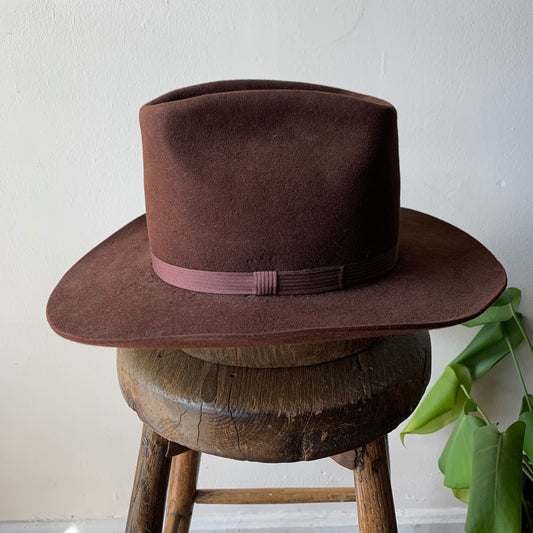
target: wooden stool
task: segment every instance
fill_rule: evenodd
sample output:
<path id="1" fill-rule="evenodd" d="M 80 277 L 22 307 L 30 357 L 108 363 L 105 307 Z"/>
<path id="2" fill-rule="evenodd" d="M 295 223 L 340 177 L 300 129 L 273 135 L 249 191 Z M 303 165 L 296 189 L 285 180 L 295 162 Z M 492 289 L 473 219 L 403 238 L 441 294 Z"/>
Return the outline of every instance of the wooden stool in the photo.
<path id="1" fill-rule="evenodd" d="M 397 532 L 388 467 L 386 435 L 412 412 L 422 395 L 430 376 L 430 340 L 426 331 L 412 334 L 379 338 L 362 351 L 330 362 L 287 368 L 251 368 L 224 365 L 194 357 L 178 349 L 118 349 L 118 375 L 124 398 L 144 423 L 144 427 L 126 529 L 126 533 L 143 533 L 161 531 L 166 516 L 164 533 L 184 533 L 188 532 L 194 503 L 297 503 L 327 501 L 355 501 L 354 489 L 242 489 L 196 490 L 196 484 L 201 452 L 242 460 L 269 462 L 289 462 L 331 457 L 341 465 L 354 470 L 360 533 Z M 323 349 L 327 351 L 329 343 L 323 343 Z"/>

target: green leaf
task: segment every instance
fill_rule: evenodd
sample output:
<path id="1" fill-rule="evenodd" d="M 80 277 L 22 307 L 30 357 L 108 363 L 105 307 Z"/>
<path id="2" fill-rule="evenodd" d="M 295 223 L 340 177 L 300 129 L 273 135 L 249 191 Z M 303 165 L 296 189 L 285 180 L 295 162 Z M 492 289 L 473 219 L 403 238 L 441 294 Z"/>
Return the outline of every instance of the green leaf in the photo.
<path id="1" fill-rule="evenodd" d="M 510 303 L 515 311 L 518 309 L 521 299 L 521 291 L 516 288 L 508 288 L 500 296 L 488 309 L 473 319 L 462 324 L 468 327 L 471 327 L 483 324 L 506 321 L 513 317 L 509 305 Z"/>
<path id="2" fill-rule="evenodd" d="M 523 449 L 530 460 L 533 459 L 533 411 L 525 411 L 520 415 L 519 420 L 525 424 L 525 431 L 524 436 Z"/>
<path id="3" fill-rule="evenodd" d="M 470 490 L 468 489 L 452 489 L 452 491 L 455 497 L 464 503 L 468 504 L 469 502 L 469 498 Z"/>
<path id="4" fill-rule="evenodd" d="M 517 288 L 511 287 L 506 289 L 505 289 L 495 302 L 493 303 L 491 307 L 498 306 L 502 306 L 510 304 L 513 304 L 513 308 L 516 310 L 520 304 L 521 298 L 521 291 Z"/>
<path id="5" fill-rule="evenodd" d="M 477 379 L 488 371 L 498 362 L 510 352 L 505 337 L 506 333 L 514 350 L 524 340 L 519 328 L 513 317 L 505 322 L 501 323 L 493 323 L 484 325 L 468 345 L 452 362 L 462 364 L 468 367 L 473 380 Z M 522 316 L 519 312 L 517 315 L 522 324 Z"/>
<path id="6" fill-rule="evenodd" d="M 499 432 L 495 424 L 484 426 L 475 431 L 473 437 L 473 451 L 472 472 L 469 501 L 465 530 L 468 533 L 521 533 L 521 477 L 522 449 L 524 434 L 524 422 L 516 421 L 503 434 Z"/>
<path id="7" fill-rule="evenodd" d="M 522 399 L 521 409 L 520 411 L 520 415 L 530 410 L 529 407 L 528 403 L 526 399 L 526 398 L 525 394 Z M 529 400 L 532 405 L 533 405 L 533 395 L 529 394 Z"/>
<path id="8" fill-rule="evenodd" d="M 441 471 L 445 475 L 443 484 L 447 487 L 454 489 L 468 489 L 470 485 L 472 463 L 473 435 L 474 431 L 487 424 L 477 416 L 467 414 L 476 410 L 478 406 L 471 400 L 467 400 L 443 451 L 439 459 L 438 464 Z"/>
<path id="9" fill-rule="evenodd" d="M 529 409 L 529 405 L 525 395 L 522 397 L 522 402 L 519 419 L 520 421 L 524 422 L 525 426 L 525 430 L 523 448 L 524 451 L 530 460 L 533 460 L 533 412 Z M 533 395 L 529 394 L 529 403 L 533 406 Z"/>
<path id="10" fill-rule="evenodd" d="M 402 443 L 406 434 L 414 433 L 419 434 L 427 434 L 438 430 L 457 419 L 467 398 L 461 386 L 470 391 L 472 381 L 467 367 L 460 364 L 450 364 L 445 369 L 443 373 L 422 401 L 407 425 L 400 435 Z"/>

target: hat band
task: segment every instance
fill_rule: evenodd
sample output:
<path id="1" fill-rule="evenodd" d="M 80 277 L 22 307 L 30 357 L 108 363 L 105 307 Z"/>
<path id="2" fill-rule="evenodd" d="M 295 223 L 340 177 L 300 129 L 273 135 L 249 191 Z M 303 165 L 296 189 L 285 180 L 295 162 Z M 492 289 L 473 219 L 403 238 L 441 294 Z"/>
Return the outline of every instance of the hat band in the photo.
<path id="1" fill-rule="evenodd" d="M 383 254 L 354 263 L 345 265 L 292 271 L 221 272 L 196 270 L 180 267 L 167 263 L 151 253 L 153 269 L 159 278 L 176 287 L 198 292 L 218 294 L 253 295 L 298 295 L 318 293 L 350 287 L 384 274 L 393 268 L 397 262 L 398 252 L 398 245 L 395 246 Z"/>

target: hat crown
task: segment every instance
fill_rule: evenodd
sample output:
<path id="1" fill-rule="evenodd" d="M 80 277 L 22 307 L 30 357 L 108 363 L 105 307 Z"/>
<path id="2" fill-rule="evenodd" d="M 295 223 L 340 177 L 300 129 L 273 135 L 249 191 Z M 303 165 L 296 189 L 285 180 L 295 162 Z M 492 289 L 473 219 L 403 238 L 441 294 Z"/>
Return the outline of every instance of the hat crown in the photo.
<path id="1" fill-rule="evenodd" d="M 211 83 L 174 91 L 143 106 L 140 117 L 143 147 L 148 234 L 152 253 L 166 263 L 189 269 L 220 272 L 290 271 L 350 264 L 383 254 L 395 246 L 398 238 L 399 194 L 400 189 L 396 113 L 391 105 L 378 99 L 332 88 L 300 83 L 255 80 Z"/>

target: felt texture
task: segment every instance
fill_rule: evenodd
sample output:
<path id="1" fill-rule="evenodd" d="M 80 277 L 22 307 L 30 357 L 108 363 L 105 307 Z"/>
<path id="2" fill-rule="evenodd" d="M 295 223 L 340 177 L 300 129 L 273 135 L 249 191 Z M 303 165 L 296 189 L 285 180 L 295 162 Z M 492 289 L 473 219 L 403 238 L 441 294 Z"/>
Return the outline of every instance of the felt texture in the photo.
<path id="1" fill-rule="evenodd" d="M 47 306 L 48 320 L 55 331 L 66 338 L 83 343 L 110 346 L 143 347 L 236 346 L 308 342 L 339 339 L 373 337 L 453 325 L 473 317 L 490 305 L 506 286 L 506 275 L 501 265 L 485 247 L 460 229 L 429 215 L 403 208 L 400 217 L 399 258 L 396 267 L 389 274 L 355 288 L 304 296 L 261 296 L 215 295 L 194 292 L 174 287 L 159 279 L 152 270 L 145 215 L 137 218 L 95 248 L 70 269 L 52 293 Z"/>
<path id="2" fill-rule="evenodd" d="M 173 91 L 143 106 L 140 112 L 144 167 L 146 214 L 136 219 L 88 253 L 63 277 L 49 299 L 46 316 L 57 334 L 83 343 L 122 347 L 202 347 L 292 343 L 372 337 L 445 326 L 467 320 L 487 308 L 506 286 L 505 271 L 491 253 L 466 233 L 438 219 L 399 206 L 400 186 L 396 110 L 388 103 L 372 97 L 328 87 L 291 82 L 240 80 L 206 84 Z M 205 294 L 175 287 L 161 280 L 152 269 L 150 249 L 162 261 L 182 268 L 218 272 L 291 271 L 344 265 L 381 255 L 399 243 L 399 259 L 391 272 L 352 288 L 318 294 L 275 296 Z"/>
<path id="3" fill-rule="evenodd" d="M 257 81 L 249 84 L 229 81 L 213 83 L 170 93 L 144 106 L 139 113 L 143 142 L 146 212 L 151 250 L 158 258 L 172 265 L 190 269 L 224 272 L 239 272 L 300 270 L 348 264 L 384 253 L 397 244 L 400 178 L 399 174 L 396 111 L 390 104 L 375 98 L 313 85 L 284 82 Z"/>

